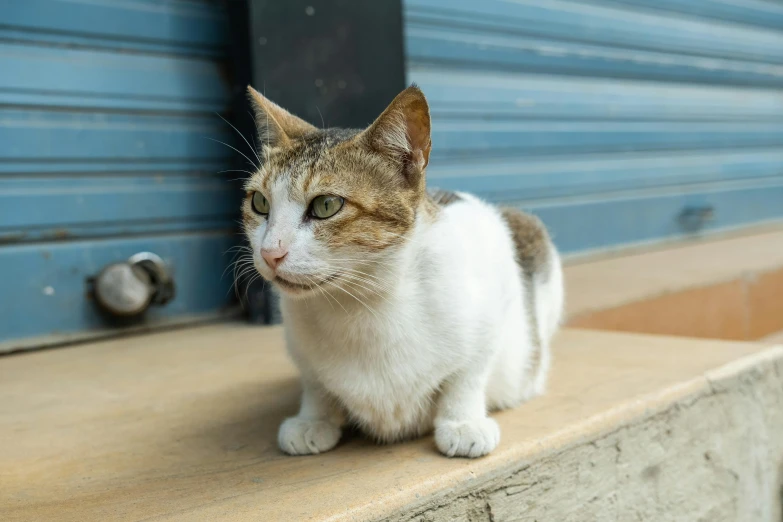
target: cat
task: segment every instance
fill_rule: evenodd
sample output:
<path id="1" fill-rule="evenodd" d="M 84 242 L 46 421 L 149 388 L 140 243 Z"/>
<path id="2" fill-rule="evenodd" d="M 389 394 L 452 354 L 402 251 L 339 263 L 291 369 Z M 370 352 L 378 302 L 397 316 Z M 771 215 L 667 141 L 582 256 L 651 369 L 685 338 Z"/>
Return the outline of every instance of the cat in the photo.
<path id="1" fill-rule="evenodd" d="M 429 103 L 415 84 L 399 94 L 373 124 L 363 130 L 319 129 L 296 117 L 249 87 L 248 92 L 262 142 L 262 166 L 248 179 L 241 213 L 256 270 L 279 290 L 287 350 L 301 373 L 302 393 L 299 413 L 281 423 L 278 436 L 279 449 L 291 455 L 317 454 L 334 448 L 346 424 L 354 425 L 379 442 L 392 442 L 433 432 L 437 449 L 448 457 L 480 457 L 492 451 L 500 441 L 500 429 L 487 411 L 509 408 L 544 392 L 550 363 L 550 340 L 561 322 L 564 294 L 560 256 L 539 219 L 513 209 L 499 209 L 468 193 L 426 190 L 425 175 L 431 148 Z"/>

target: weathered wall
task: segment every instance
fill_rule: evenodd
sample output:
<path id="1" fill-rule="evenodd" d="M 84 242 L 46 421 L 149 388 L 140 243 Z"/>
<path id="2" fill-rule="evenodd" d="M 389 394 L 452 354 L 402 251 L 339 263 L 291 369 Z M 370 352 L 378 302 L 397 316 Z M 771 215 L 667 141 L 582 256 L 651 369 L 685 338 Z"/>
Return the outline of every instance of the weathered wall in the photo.
<path id="1" fill-rule="evenodd" d="M 469 491 L 454 491 L 410 510 L 390 520 L 401 521 L 581 522 L 585 521 L 758 522 L 781 522 L 783 517 L 783 352 L 752 362 L 740 362 L 710 375 L 710 391 L 680 401 L 665 410 L 599 438 L 583 443 L 496 477 Z"/>

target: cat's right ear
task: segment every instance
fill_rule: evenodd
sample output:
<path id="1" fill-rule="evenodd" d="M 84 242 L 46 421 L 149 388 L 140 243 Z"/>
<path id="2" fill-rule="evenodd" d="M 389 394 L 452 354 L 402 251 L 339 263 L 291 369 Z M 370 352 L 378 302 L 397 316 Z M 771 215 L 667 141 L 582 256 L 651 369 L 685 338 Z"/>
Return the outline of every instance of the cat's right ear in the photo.
<path id="1" fill-rule="evenodd" d="M 255 120 L 260 140 L 263 144 L 273 147 L 283 145 L 289 141 L 317 131 L 316 127 L 295 116 L 265 97 L 251 86 L 248 86 L 247 93 L 254 112 Z"/>
<path id="2" fill-rule="evenodd" d="M 397 163 L 408 180 L 414 185 L 423 182 L 424 171 L 428 163 L 431 147 L 431 127 L 428 103 L 422 91 L 414 84 L 400 93 L 370 127 L 361 133 L 359 138 L 374 151 L 384 155 Z"/>

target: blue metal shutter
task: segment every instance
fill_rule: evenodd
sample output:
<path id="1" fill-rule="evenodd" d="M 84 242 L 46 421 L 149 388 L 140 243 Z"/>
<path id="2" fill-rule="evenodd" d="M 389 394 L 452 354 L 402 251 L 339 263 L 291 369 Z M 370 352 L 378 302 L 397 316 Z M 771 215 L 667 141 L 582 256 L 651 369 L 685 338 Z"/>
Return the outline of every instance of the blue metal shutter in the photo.
<path id="1" fill-rule="evenodd" d="M 149 325 L 213 314 L 227 303 L 231 279 L 220 277 L 226 264 L 225 251 L 233 243 L 238 201 L 236 188 L 219 176 L 232 151 L 208 138 L 229 142 L 230 130 L 215 113 L 227 110 L 230 94 L 223 67 L 227 36 L 225 16 L 214 2 L 142 0 L 116 2 L 109 0 L 6 0 L 0 6 L 0 260 L 0 346 L 5 349 L 62 340 L 105 329 L 86 293 L 86 279 L 111 262 L 123 261 L 136 252 L 147 250 L 157 253 L 172 265 L 179 292 L 175 300 L 165 307 L 150 310 Z"/>
<path id="2" fill-rule="evenodd" d="M 429 183 L 447 188 L 474 191 L 492 200 L 521 206 L 543 217 L 563 251 L 572 252 L 680 236 L 698 230 L 722 229 L 783 218 L 783 4 L 754 0 L 628 0 L 583 2 L 551 0 L 406 0 L 405 22 L 409 80 L 422 86 L 432 105 L 434 134 Z"/>

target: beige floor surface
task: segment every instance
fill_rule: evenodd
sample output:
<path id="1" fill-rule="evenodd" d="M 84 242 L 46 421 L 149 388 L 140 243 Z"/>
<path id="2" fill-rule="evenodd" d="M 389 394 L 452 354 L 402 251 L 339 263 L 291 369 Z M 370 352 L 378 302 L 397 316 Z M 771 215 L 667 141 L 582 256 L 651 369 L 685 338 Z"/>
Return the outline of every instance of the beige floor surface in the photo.
<path id="1" fill-rule="evenodd" d="M 283 352 L 280 331 L 236 325 L 220 325 L 0 358 L 0 520 L 280 520 L 364 519 L 383 516 L 428 495 L 496 471 L 509 464 L 532 459 L 601 430 L 608 430 L 694 389 L 707 386 L 704 372 L 759 350 L 762 345 L 583 331 L 565 331 L 557 338 L 551 391 L 547 396 L 497 416 L 503 432 L 502 444 L 491 456 L 477 460 L 447 459 L 437 454 L 431 438 L 389 446 L 377 446 L 356 436 L 329 453 L 312 457 L 284 457 L 274 445 L 277 425 L 297 408 L 298 388 L 295 371 Z"/>

